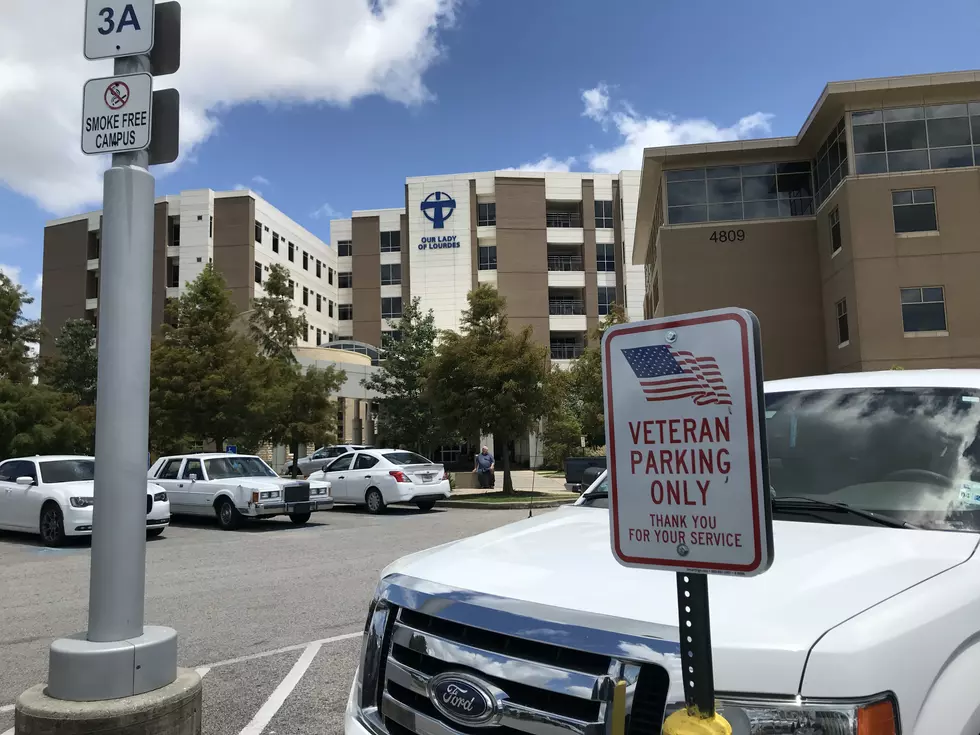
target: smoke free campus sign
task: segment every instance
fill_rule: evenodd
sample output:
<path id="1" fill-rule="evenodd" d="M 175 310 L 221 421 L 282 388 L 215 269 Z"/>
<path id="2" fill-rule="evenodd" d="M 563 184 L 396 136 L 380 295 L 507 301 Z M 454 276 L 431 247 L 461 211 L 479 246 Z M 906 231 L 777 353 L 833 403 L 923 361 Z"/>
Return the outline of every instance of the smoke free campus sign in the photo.
<path id="1" fill-rule="evenodd" d="M 758 322 L 753 313 L 740 309 L 724 309 L 620 325 L 607 330 L 602 339 L 602 360 L 610 482 L 611 544 L 614 555 L 623 565 L 705 573 L 721 573 L 748 576 L 766 572 L 772 561 L 771 505 L 766 457 L 761 355 Z"/>

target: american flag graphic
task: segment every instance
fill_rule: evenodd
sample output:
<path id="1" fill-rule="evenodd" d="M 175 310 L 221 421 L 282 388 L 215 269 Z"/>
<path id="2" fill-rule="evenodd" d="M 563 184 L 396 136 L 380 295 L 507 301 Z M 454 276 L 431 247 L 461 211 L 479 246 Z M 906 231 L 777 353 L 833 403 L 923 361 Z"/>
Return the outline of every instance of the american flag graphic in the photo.
<path id="1" fill-rule="evenodd" d="M 724 382 L 716 358 L 709 356 L 697 357 L 691 351 L 677 350 L 665 345 L 658 345 L 626 349 L 622 351 L 645 393 L 647 401 L 660 401 L 690 398 L 699 406 L 711 404 L 732 405 L 732 398 Z"/>

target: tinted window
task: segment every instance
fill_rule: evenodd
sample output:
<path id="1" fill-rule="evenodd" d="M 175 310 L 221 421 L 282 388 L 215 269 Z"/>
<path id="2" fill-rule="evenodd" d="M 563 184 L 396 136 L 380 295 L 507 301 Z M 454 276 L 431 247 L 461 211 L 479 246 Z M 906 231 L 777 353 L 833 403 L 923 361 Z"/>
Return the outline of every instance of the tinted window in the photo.
<path id="1" fill-rule="evenodd" d="M 182 458 L 176 458 L 166 461 L 157 476 L 160 479 L 177 479 L 179 470 L 182 462 Z"/>
<path id="2" fill-rule="evenodd" d="M 76 460 L 62 460 L 39 463 L 42 481 L 46 483 L 59 483 L 79 481 L 88 481 L 94 479 L 94 460 L 78 459 Z"/>
<path id="3" fill-rule="evenodd" d="M 0 465 L 0 481 L 12 482 L 16 479 L 13 475 L 17 462 L 9 461 Z"/>
<path id="4" fill-rule="evenodd" d="M 185 479 L 190 479 L 191 474 L 194 474 L 196 479 L 204 479 L 201 462 L 199 459 L 188 459 L 181 476 Z"/>
<path id="5" fill-rule="evenodd" d="M 405 451 L 403 452 L 391 452 L 383 455 L 384 458 L 393 464 L 398 465 L 428 464 L 432 464 L 431 461 L 415 453 Z"/>
<path id="6" fill-rule="evenodd" d="M 26 476 L 31 477 L 36 483 L 37 479 L 33 462 L 20 460 L 7 463 L 3 466 L 4 480 L 11 482 L 16 481 L 17 477 Z"/>
<path id="7" fill-rule="evenodd" d="M 370 455 L 361 453 L 363 454 L 358 454 L 354 465 L 354 469 L 357 470 L 369 469 L 378 463 L 378 459 Z"/>
<path id="8" fill-rule="evenodd" d="M 231 456 L 205 460 L 205 467 L 209 478 L 213 480 L 238 477 L 277 476 L 259 457 L 238 456 Z"/>
<path id="9" fill-rule="evenodd" d="M 351 463 L 354 457 L 354 453 L 348 453 L 338 458 L 323 471 L 328 472 L 344 471 L 350 469 Z"/>

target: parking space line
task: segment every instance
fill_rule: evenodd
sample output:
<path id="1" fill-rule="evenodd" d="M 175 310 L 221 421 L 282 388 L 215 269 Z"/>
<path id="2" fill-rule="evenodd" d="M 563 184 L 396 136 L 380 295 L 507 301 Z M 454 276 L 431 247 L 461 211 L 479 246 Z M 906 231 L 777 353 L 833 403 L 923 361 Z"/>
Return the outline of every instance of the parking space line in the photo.
<path id="1" fill-rule="evenodd" d="M 10 729 L 3 733 L 2 735 L 14 735 L 15 731 L 15 728 L 10 728 Z"/>
<path id="2" fill-rule="evenodd" d="M 0 706 L 0 714 L 15 710 L 15 704 L 10 704 L 8 705 L 4 705 Z M 2 734 L 6 735 L 6 733 Z"/>
<path id="3" fill-rule="evenodd" d="M 322 642 L 313 642 L 308 645 L 285 678 L 266 701 L 245 728 L 241 731 L 240 735 L 261 735 L 264 729 L 283 705 L 285 701 L 304 675 L 322 646 Z"/>
<path id="4" fill-rule="evenodd" d="M 203 666 L 195 669 L 196 673 L 203 679 L 212 668 L 207 666 Z"/>
<path id="5" fill-rule="evenodd" d="M 299 644 L 292 645 L 276 649 L 256 653 L 208 664 L 201 667 L 210 669 L 242 663 L 257 659 L 295 651 L 302 650 L 312 645 L 324 645 L 357 637 L 363 635 L 362 631 L 357 631 Z"/>

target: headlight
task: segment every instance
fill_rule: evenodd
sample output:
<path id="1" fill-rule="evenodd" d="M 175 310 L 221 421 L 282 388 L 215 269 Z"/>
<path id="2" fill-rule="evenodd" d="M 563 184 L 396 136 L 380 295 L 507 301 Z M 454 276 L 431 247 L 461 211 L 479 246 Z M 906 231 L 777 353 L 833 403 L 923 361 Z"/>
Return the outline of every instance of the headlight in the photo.
<path id="1" fill-rule="evenodd" d="M 896 735 L 898 728 L 897 706 L 891 695 L 881 695 L 867 699 L 850 701 L 806 699 L 801 698 L 782 700 L 719 698 L 718 710 L 732 726 L 732 735 Z"/>
<path id="2" fill-rule="evenodd" d="M 260 493 L 260 499 L 265 500 L 278 498 L 281 492 L 277 490 L 275 491 L 264 491 Z"/>
<path id="3" fill-rule="evenodd" d="M 324 495 L 328 492 L 326 488 L 317 488 L 311 490 L 311 493 L 315 495 Z"/>
<path id="4" fill-rule="evenodd" d="M 160 492 L 155 494 L 154 494 L 153 498 L 154 502 L 166 502 L 168 498 L 166 492 Z"/>
<path id="5" fill-rule="evenodd" d="M 77 508 L 86 508 L 94 506 L 94 498 L 90 497 L 70 497 L 69 501 L 71 506 Z"/>

